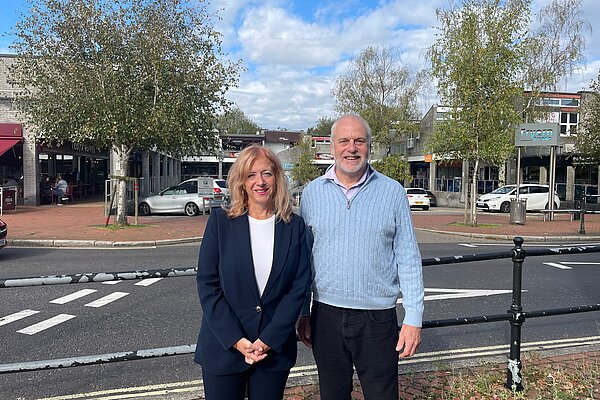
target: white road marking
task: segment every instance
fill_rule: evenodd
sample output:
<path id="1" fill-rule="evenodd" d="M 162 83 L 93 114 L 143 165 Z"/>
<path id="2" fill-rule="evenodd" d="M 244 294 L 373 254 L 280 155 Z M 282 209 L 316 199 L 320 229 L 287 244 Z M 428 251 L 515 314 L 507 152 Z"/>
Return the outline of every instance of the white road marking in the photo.
<path id="1" fill-rule="evenodd" d="M 34 315 L 40 312 L 35 310 L 26 309 L 16 313 L 0 318 L 0 326 L 5 325 L 24 318 Z"/>
<path id="2" fill-rule="evenodd" d="M 163 279 L 164 278 L 148 278 L 141 280 L 141 281 L 134 284 L 136 286 L 149 286 Z"/>
<path id="3" fill-rule="evenodd" d="M 115 285 L 120 283 L 124 281 L 120 280 L 114 280 L 112 281 L 106 281 L 102 282 L 102 284 L 109 285 Z"/>
<path id="4" fill-rule="evenodd" d="M 169 393 L 198 392 L 203 392 L 203 380 L 185 381 L 108 390 L 39 399 L 40 400 L 75 400 L 80 399 L 109 400 L 142 397 L 158 396 L 162 398 Z M 448 360 L 501 355 L 508 355 L 509 344 L 444 350 L 424 353 L 418 353 L 412 357 L 399 361 L 399 365 L 406 365 L 432 361 L 442 362 Z M 570 339 L 560 339 L 527 343 L 522 341 L 521 351 L 541 351 L 551 349 L 565 348 L 600 344 L 600 336 L 592 336 Z M 307 365 L 291 368 L 290 378 L 317 376 L 316 365 Z"/>
<path id="5" fill-rule="evenodd" d="M 557 268 L 561 269 L 570 270 L 573 268 L 566 266 L 565 266 L 559 263 L 545 262 L 544 265 L 546 265 Z"/>
<path id="6" fill-rule="evenodd" d="M 91 307 L 98 308 L 108 304 L 119 299 L 128 295 L 130 293 L 122 292 L 115 292 L 110 294 L 92 302 L 84 305 L 87 307 Z"/>
<path id="7" fill-rule="evenodd" d="M 579 262 L 565 261 L 561 261 L 561 264 L 578 265 L 600 265 L 600 262 Z"/>
<path id="8" fill-rule="evenodd" d="M 66 314 L 60 314 L 56 316 L 17 331 L 17 333 L 20 333 L 28 335 L 33 335 L 42 331 L 60 324 L 69 320 L 77 316 Z"/>
<path id="9" fill-rule="evenodd" d="M 55 299 L 50 301 L 50 303 L 57 304 L 64 304 L 89 295 L 96 292 L 98 290 L 90 289 L 83 289 L 68 295 Z"/>
<path id="10" fill-rule="evenodd" d="M 459 243 L 461 244 L 457 244 L 460 246 L 469 247 L 471 248 L 475 248 L 479 246 L 476 245 L 463 243 Z"/>
<path id="11" fill-rule="evenodd" d="M 449 299 L 480 297 L 508 294 L 512 293 L 512 290 L 474 289 L 461 289 L 439 288 L 425 288 L 425 292 L 442 293 L 440 294 L 425 295 L 424 300 L 427 301 Z M 402 300 L 401 298 L 397 300 L 397 304 L 401 304 Z M 522 292 L 526 292 L 524 289 Z"/>

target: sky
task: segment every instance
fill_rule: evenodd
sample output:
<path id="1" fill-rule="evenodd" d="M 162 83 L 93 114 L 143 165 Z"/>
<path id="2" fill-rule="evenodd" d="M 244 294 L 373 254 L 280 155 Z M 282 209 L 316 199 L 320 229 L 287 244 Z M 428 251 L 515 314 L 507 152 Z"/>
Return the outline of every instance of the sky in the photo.
<path id="1" fill-rule="evenodd" d="M 226 94 L 247 116 L 264 129 L 308 130 L 323 116 L 335 117 L 332 92 L 336 79 L 346 71 L 350 60 L 358 56 L 367 46 L 396 47 L 402 51 L 402 62 L 414 71 L 430 67 L 425 54 L 434 41 L 437 26 L 436 9 L 449 7 L 449 0 L 212 0 L 210 6 L 221 18 L 215 22 L 215 29 L 223 34 L 223 49 L 232 60 L 242 59 L 245 70 L 240 75 L 239 86 Z M 593 29 L 586 36 L 585 62 L 576 73 L 565 81 L 560 90 L 573 92 L 588 89 L 590 81 L 597 78 L 600 67 L 600 2 L 596 0 L 582 0 L 583 14 Z M 14 38 L 9 34 L 21 14 L 28 11 L 26 0 L 0 0 L 0 54 L 14 53 L 9 47 Z M 435 88 L 432 84 L 419 102 L 422 113 L 438 102 Z M 533 0 L 534 13 L 551 0 Z"/>

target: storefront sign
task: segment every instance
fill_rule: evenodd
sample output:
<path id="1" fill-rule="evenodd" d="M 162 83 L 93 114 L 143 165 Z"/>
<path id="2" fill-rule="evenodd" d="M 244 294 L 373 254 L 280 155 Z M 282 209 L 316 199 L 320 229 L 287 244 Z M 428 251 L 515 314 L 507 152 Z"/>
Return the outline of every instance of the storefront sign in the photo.
<path id="1" fill-rule="evenodd" d="M 517 129 L 515 139 L 515 146 L 522 146 L 535 147 L 544 146 L 558 146 L 559 130 L 559 125 L 552 123 L 532 123 L 530 124 L 521 124 Z"/>

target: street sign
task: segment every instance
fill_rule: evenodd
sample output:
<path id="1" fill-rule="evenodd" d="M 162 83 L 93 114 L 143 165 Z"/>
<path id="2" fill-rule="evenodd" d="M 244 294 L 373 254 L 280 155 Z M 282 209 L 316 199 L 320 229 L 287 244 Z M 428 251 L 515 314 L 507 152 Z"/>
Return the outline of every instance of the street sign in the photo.
<path id="1" fill-rule="evenodd" d="M 201 177 L 203 178 L 197 178 L 198 182 L 198 194 L 202 196 L 213 196 L 213 178 L 207 178 Z"/>
<path id="2" fill-rule="evenodd" d="M 559 125 L 555 123 L 530 123 L 526 124 L 522 124 L 517 128 L 515 136 L 515 145 L 518 146 L 537 147 L 544 146 L 557 146 L 559 137 Z"/>

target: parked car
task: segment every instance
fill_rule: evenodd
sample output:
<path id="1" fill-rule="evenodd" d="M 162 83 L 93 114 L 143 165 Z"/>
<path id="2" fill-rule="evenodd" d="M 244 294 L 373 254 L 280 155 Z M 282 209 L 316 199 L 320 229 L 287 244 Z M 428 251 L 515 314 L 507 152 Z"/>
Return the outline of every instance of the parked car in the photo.
<path id="1" fill-rule="evenodd" d="M 193 216 L 198 214 L 202 211 L 209 211 L 211 203 L 211 198 L 200 195 L 196 189 L 195 193 L 186 186 L 179 185 L 166 188 L 157 195 L 142 198 L 139 203 L 138 210 L 141 215 L 145 215 L 165 213 L 183 213 L 189 216 Z"/>
<path id="2" fill-rule="evenodd" d="M 0 220 L 0 248 L 2 248 L 6 246 L 7 230 L 7 225 L 4 221 Z"/>
<path id="3" fill-rule="evenodd" d="M 485 211 L 497 211 L 506 213 L 510 211 L 510 200 L 516 198 L 516 185 L 507 185 L 498 188 L 491 192 L 483 195 L 478 198 L 476 203 L 476 207 Z M 526 204 L 526 210 L 529 211 L 544 209 L 548 209 L 548 202 L 549 186 L 537 184 L 521 184 L 519 191 L 519 198 L 527 199 Z M 554 195 L 554 208 L 557 209 L 560 207 L 560 200 L 556 192 Z"/>
<path id="4" fill-rule="evenodd" d="M 226 180 L 222 179 L 200 177 L 198 178 L 192 178 L 182 182 L 178 186 L 186 187 L 186 190 L 196 193 L 198 192 L 199 185 L 198 182 L 199 180 L 204 181 L 212 180 L 212 195 L 213 199 L 218 200 L 229 200 L 229 191 Z"/>
<path id="5" fill-rule="evenodd" d="M 421 208 L 424 210 L 429 210 L 430 206 L 430 200 L 427 195 L 427 193 L 424 189 L 420 188 L 405 188 L 409 202 L 410 207 L 412 208 L 414 207 Z"/>
<path id="6" fill-rule="evenodd" d="M 431 192 L 432 191 L 426 190 L 427 196 L 429 198 L 430 202 L 430 206 L 435 207 L 437 206 L 437 200 L 436 196 Z"/>

